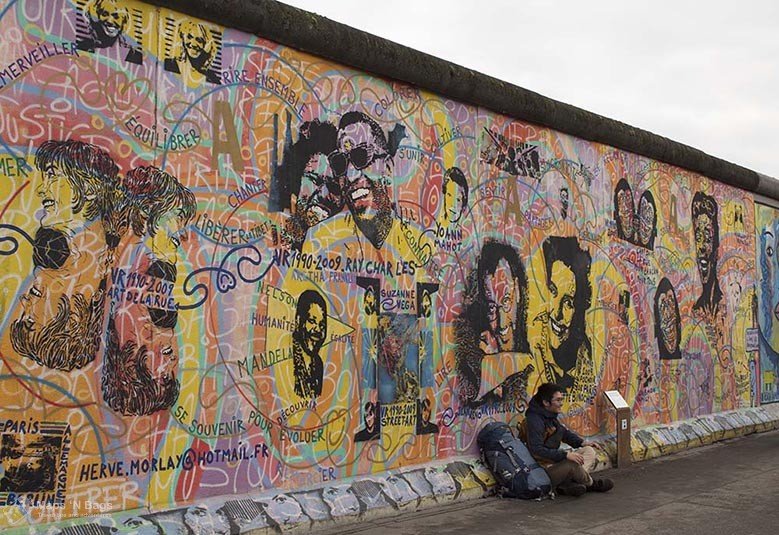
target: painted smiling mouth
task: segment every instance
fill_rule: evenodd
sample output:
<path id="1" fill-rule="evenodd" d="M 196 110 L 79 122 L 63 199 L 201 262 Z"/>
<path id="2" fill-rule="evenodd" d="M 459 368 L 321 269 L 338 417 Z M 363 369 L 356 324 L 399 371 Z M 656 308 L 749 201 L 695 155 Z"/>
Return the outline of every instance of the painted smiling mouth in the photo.
<path id="1" fill-rule="evenodd" d="M 366 188 L 356 188 L 350 195 L 351 199 L 355 201 L 362 199 L 366 197 L 370 194 L 370 190 Z"/>
<path id="2" fill-rule="evenodd" d="M 47 198 L 42 200 L 42 207 L 47 210 L 54 208 L 55 203 L 53 199 Z"/>
<path id="3" fill-rule="evenodd" d="M 42 297 L 42 293 L 35 287 L 33 287 L 30 289 L 30 293 L 35 296 L 38 297 Z"/>
<path id="4" fill-rule="evenodd" d="M 566 339 L 568 332 L 568 327 L 560 323 L 553 318 L 551 318 L 550 323 L 552 331 L 560 340 Z"/>

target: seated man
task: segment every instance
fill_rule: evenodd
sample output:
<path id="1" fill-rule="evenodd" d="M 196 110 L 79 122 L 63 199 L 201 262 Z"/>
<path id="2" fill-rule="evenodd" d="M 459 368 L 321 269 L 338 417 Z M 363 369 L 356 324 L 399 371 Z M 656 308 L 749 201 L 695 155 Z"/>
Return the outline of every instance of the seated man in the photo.
<path id="1" fill-rule="evenodd" d="M 565 427 L 558 419 L 563 403 L 562 389 L 554 383 L 545 383 L 540 385 L 536 393 L 531 399 L 526 414 L 526 418 L 519 427 L 519 434 L 533 456 L 548 473 L 553 487 L 562 495 L 579 496 L 588 491 L 606 492 L 613 488 L 613 481 L 607 478 L 593 480 L 589 472 L 596 462 L 595 444 L 585 440 Z M 560 448 L 562 441 L 577 449 L 566 453 Z"/>

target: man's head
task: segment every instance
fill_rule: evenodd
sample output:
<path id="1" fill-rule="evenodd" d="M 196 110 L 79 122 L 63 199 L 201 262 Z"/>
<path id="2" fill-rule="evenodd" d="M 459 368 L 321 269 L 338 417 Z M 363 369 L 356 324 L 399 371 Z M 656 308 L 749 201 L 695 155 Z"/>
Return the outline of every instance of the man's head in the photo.
<path id="1" fill-rule="evenodd" d="M 639 202 L 638 213 L 638 226 L 636 234 L 636 240 L 639 245 L 649 249 L 653 249 L 655 237 L 657 233 L 657 213 L 654 199 L 652 193 L 647 189 L 642 195 Z"/>
<path id="2" fill-rule="evenodd" d="M 118 168 L 107 152 L 93 145 L 73 140 L 60 141 L 50 140 L 43 143 L 36 152 L 35 164 L 41 174 L 35 190 L 41 202 L 40 223 L 43 227 L 73 232 L 84 226 L 88 222 L 100 217 L 107 219 L 112 209 L 109 200 L 118 187 Z"/>
<path id="3" fill-rule="evenodd" d="M 443 189 L 444 219 L 450 223 L 454 223 L 458 222 L 467 206 L 469 188 L 465 177 L 462 171 L 457 167 L 451 167 L 444 174 Z"/>
<path id="4" fill-rule="evenodd" d="M 86 285 L 77 285 L 78 291 L 74 291 L 69 281 L 65 280 L 57 270 L 38 268 L 30 289 L 20 298 L 23 313 L 11 324 L 11 343 L 17 353 L 31 359 L 41 366 L 68 371 L 81 368 L 94 360 L 100 344 L 105 298 L 105 281 L 101 280 L 96 288 Z"/>
<path id="5" fill-rule="evenodd" d="M 295 329 L 293 333 L 293 340 L 298 344 L 310 355 L 317 355 L 324 343 L 327 332 L 327 308 L 323 297 L 316 290 L 306 290 L 299 296 L 296 308 Z"/>
<path id="6" fill-rule="evenodd" d="M 173 176 L 155 167 L 137 167 L 128 173 L 123 182 L 129 201 L 129 216 L 133 231 L 138 236 L 144 238 L 147 245 L 157 259 L 167 262 L 175 266 L 178 249 L 185 234 L 185 229 L 193 219 L 196 211 L 196 201 L 194 195 Z"/>
<path id="7" fill-rule="evenodd" d="M 376 292 L 373 286 L 369 284 L 365 289 L 363 297 L 363 306 L 365 314 L 369 316 L 378 314 L 378 306 Z"/>
<path id="8" fill-rule="evenodd" d="M 569 191 L 567 187 L 561 187 L 559 193 L 561 205 L 561 214 L 563 219 L 567 218 L 569 203 Z"/>
<path id="9" fill-rule="evenodd" d="M 526 297 L 522 291 L 526 286 L 525 272 L 516 250 L 509 245 L 493 241 L 487 241 L 483 246 L 478 266 L 478 274 L 479 294 L 485 309 L 489 330 L 498 340 L 499 351 L 514 351 L 521 350 L 521 345 L 526 344 L 525 322 L 526 306 Z"/>
<path id="10" fill-rule="evenodd" d="M 121 34 L 125 32 L 129 21 L 129 12 L 125 7 L 119 4 L 118 0 L 94 0 L 87 8 L 90 26 L 96 42 L 95 46 L 99 48 L 105 48 L 113 45 Z"/>
<path id="11" fill-rule="evenodd" d="M 566 343 L 578 344 L 584 335 L 584 315 L 590 304 L 592 291 L 589 280 L 591 258 L 588 252 L 581 249 L 575 237 L 548 237 L 543 244 L 543 248 L 546 271 L 547 287 L 549 292 L 548 337 L 550 348 L 554 351 L 558 350 Z M 576 356 L 568 354 L 568 358 L 573 361 L 566 364 L 557 361 L 566 370 L 575 360 Z M 556 360 L 563 355 L 555 354 Z"/>
<path id="12" fill-rule="evenodd" d="M 681 334 L 681 319 L 677 300 L 674 289 L 669 280 L 663 277 L 658 285 L 654 302 L 655 335 L 657 339 L 660 359 L 672 359 L 681 358 L 680 350 Z"/>
<path id="13" fill-rule="evenodd" d="M 628 182 L 624 179 L 620 179 L 614 191 L 614 216 L 617 228 L 618 237 L 629 241 L 633 239 L 634 231 L 634 205 L 633 194 Z"/>
<path id="14" fill-rule="evenodd" d="M 554 413 L 561 413 L 564 400 L 562 388 L 556 384 L 552 383 L 541 384 L 533 398 L 545 409 Z"/>
<path id="15" fill-rule="evenodd" d="M 425 398 L 419 401 L 419 417 L 420 421 L 423 425 L 427 425 L 431 419 L 432 411 L 431 402 L 429 398 Z"/>
<path id="16" fill-rule="evenodd" d="M 184 21 L 179 25 L 178 32 L 178 45 L 180 49 L 176 59 L 187 61 L 200 72 L 205 72 L 210 68 L 216 56 L 217 48 L 216 43 L 210 33 L 203 24 L 192 21 Z"/>
<path id="17" fill-rule="evenodd" d="M 109 316 L 108 337 L 102 371 L 102 390 L 104 401 L 112 410 L 125 415 L 147 415 L 172 407 L 177 399 L 180 388 L 179 382 L 175 375 L 175 370 L 178 360 L 175 339 L 172 329 L 159 328 L 152 323 L 148 316 L 143 317 L 139 310 L 127 310 L 118 319 L 113 316 Z M 120 327 L 116 326 L 117 321 L 124 323 Z M 145 308 L 137 304 L 138 309 Z"/>
<path id="18" fill-rule="evenodd" d="M 386 136 L 380 126 L 371 118 L 362 112 L 354 111 L 343 115 L 338 125 L 337 142 L 337 149 L 328 156 L 330 167 L 335 179 L 340 182 L 340 190 L 359 230 L 377 249 L 382 246 L 391 228 L 393 213 L 392 203 L 390 198 L 389 183 L 392 167 L 392 161 Z"/>
<path id="19" fill-rule="evenodd" d="M 692 203 L 692 217 L 698 269 L 702 284 L 707 287 L 714 282 L 718 252 L 719 237 L 718 214 L 717 204 L 714 198 L 701 192 L 695 192 Z"/>
<path id="20" fill-rule="evenodd" d="M 364 404 L 364 421 L 365 429 L 370 432 L 373 432 L 376 427 L 377 421 L 377 403 L 369 401 Z"/>
<path id="21" fill-rule="evenodd" d="M 430 293 L 426 288 L 422 288 L 421 303 L 420 317 L 429 318 L 431 314 L 432 310 L 432 302 L 431 298 Z"/>

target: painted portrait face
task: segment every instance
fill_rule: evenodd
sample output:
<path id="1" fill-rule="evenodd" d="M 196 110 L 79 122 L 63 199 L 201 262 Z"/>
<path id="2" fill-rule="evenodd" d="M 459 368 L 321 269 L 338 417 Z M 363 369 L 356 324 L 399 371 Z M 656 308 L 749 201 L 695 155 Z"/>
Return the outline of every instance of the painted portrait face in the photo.
<path id="1" fill-rule="evenodd" d="M 432 305 L 430 293 L 424 290 L 421 299 L 421 305 L 422 309 L 421 312 L 421 316 L 426 318 L 430 317 L 432 310 Z"/>
<path id="2" fill-rule="evenodd" d="M 428 400 L 424 400 L 421 405 L 421 416 L 422 422 L 426 424 L 430 422 L 431 416 L 431 404 Z"/>
<path id="3" fill-rule="evenodd" d="M 646 196 L 642 196 L 639 203 L 638 222 L 638 234 L 637 234 L 639 245 L 648 246 L 651 240 L 654 229 L 656 218 L 656 212 L 654 204 Z"/>
<path id="4" fill-rule="evenodd" d="M 195 533 L 207 535 L 229 535 L 231 531 L 229 522 L 222 511 L 217 511 L 213 514 L 205 507 L 192 506 L 188 508 L 184 514 L 184 523 Z"/>
<path id="5" fill-rule="evenodd" d="M 61 275 L 56 270 L 40 269 L 36 273 L 33 283 L 27 292 L 20 297 L 23 314 L 20 319 L 26 327 L 32 331 L 37 331 L 50 322 L 57 314 L 60 301 L 63 296 L 67 297 L 68 285 Z"/>
<path id="6" fill-rule="evenodd" d="M 778 222 L 765 226 L 761 235 L 761 254 L 759 260 L 761 272 L 760 281 L 760 325 L 768 337 L 775 331 L 774 323 L 779 321 L 779 271 L 777 267 L 777 236 L 779 236 Z"/>
<path id="7" fill-rule="evenodd" d="M 617 201 L 617 211 L 619 218 L 618 223 L 624 236 L 629 239 L 632 238 L 634 231 L 634 204 L 632 194 L 629 190 L 622 190 L 618 192 Z"/>
<path id="8" fill-rule="evenodd" d="M 206 44 L 208 41 L 207 35 L 204 33 L 205 29 L 200 25 L 192 22 L 184 22 L 181 27 L 180 34 L 185 52 L 191 60 L 199 59 L 202 55 L 206 53 Z"/>
<path id="9" fill-rule="evenodd" d="M 364 418 L 365 426 L 368 431 L 373 431 L 376 423 L 376 408 L 375 404 L 371 403 L 366 409 Z"/>
<path id="10" fill-rule="evenodd" d="M 115 0 L 105 0 L 97 3 L 94 12 L 96 16 L 96 21 L 101 27 L 107 37 L 116 37 L 124 31 L 128 16 L 126 10 L 120 7 Z"/>
<path id="11" fill-rule="evenodd" d="M 307 316 L 304 320 L 302 327 L 302 331 L 303 335 L 302 340 L 306 350 L 310 354 L 317 352 L 322 345 L 326 334 L 326 319 L 325 314 L 320 305 L 316 303 L 311 303 L 308 308 Z"/>
<path id="12" fill-rule="evenodd" d="M 330 166 L 335 176 L 340 179 L 342 195 L 359 229 L 376 247 L 380 247 L 389 231 L 389 227 L 392 210 L 388 186 L 385 182 L 388 155 L 378 144 L 368 124 L 364 122 L 357 122 L 347 126 L 338 132 L 338 150 L 329 156 Z"/>
<path id="13" fill-rule="evenodd" d="M 178 362 L 178 355 L 176 337 L 172 328 L 163 328 L 156 325 L 152 322 L 146 307 L 138 304 L 131 304 L 124 307 L 117 323 L 120 347 L 124 346 L 129 341 L 134 341 L 137 347 L 145 347 L 146 351 L 142 358 L 144 359 L 143 363 L 155 382 L 160 383 L 171 380 L 175 375 Z"/>
<path id="14" fill-rule="evenodd" d="M 35 191 L 41 202 L 42 212 L 40 219 L 41 226 L 58 228 L 63 229 L 72 227 L 75 216 L 73 209 L 74 195 L 73 187 L 64 171 L 55 164 L 51 164 L 41 171 L 39 181 Z"/>
<path id="15" fill-rule="evenodd" d="M 302 215 L 309 228 L 339 213 L 343 207 L 343 199 L 340 193 L 340 186 L 333 180 L 327 157 L 323 154 L 319 153 L 310 158 L 306 170 L 301 178 L 301 186 L 296 203 L 295 210 Z"/>
<path id="16" fill-rule="evenodd" d="M 671 288 L 659 295 L 657 305 L 660 324 L 660 330 L 663 342 L 669 353 L 675 353 L 679 346 L 678 333 L 678 327 L 680 319 L 678 313 L 678 305 L 674 293 Z"/>
<path id="17" fill-rule="evenodd" d="M 709 282 L 712 270 L 712 264 L 715 260 L 714 255 L 714 231 L 712 221 L 708 214 L 700 214 L 693 220 L 697 263 L 702 284 L 706 285 Z"/>
<path id="18" fill-rule="evenodd" d="M 461 216 L 464 207 L 465 199 L 465 194 L 460 185 L 453 180 L 445 180 L 443 195 L 445 217 L 449 222 L 454 223 L 458 222 Z"/>
<path id="19" fill-rule="evenodd" d="M 372 287 L 368 287 L 364 293 L 363 304 L 364 312 L 368 315 L 372 315 L 376 313 L 376 299 L 375 292 Z"/>
<path id="20" fill-rule="evenodd" d="M 513 351 L 517 317 L 517 304 L 520 296 L 517 282 L 512 276 L 509 265 L 505 259 L 501 259 L 496 267 L 495 274 L 486 274 L 485 287 L 490 327 L 493 333 L 498 338 L 500 351 Z"/>
<path id="21" fill-rule="evenodd" d="M 576 281 L 574 273 L 569 266 L 558 260 L 552 264 L 549 286 L 550 301 L 549 328 L 549 344 L 553 349 L 557 349 L 568 339 L 575 309 L 574 302 L 576 291 Z"/>
<path id="22" fill-rule="evenodd" d="M 159 219 L 155 235 L 147 237 L 147 245 L 153 253 L 155 258 L 162 260 L 174 265 L 176 264 L 178 255 L 178 249 L 185 234 L 185 230 L 182 226 L 182 220 L 177 211 L 172 211 L 165 214 Z"/>

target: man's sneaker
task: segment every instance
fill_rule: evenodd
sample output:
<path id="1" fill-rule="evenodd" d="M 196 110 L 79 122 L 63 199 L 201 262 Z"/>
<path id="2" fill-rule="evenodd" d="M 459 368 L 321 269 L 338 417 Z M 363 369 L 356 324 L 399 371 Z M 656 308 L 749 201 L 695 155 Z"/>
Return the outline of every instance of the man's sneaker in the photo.
<path id="1" fill-rule="evenodd" d="M 566 483 L 558 486 L 557 490 L 559 494 L 564 495 L 577 497 L 583 495 L 587 491 L 587 487 L 583 484 L 570 482 L 572 483 Z"/>
<path id="2" fill-rule="evenodd" d="M 592 485 L 586 488 L 587 491 L 592 492 L 608 492 L 615 486 L 612 480 L 608 478 L 602 478 L 600 479 L 595 479 Z"/>

